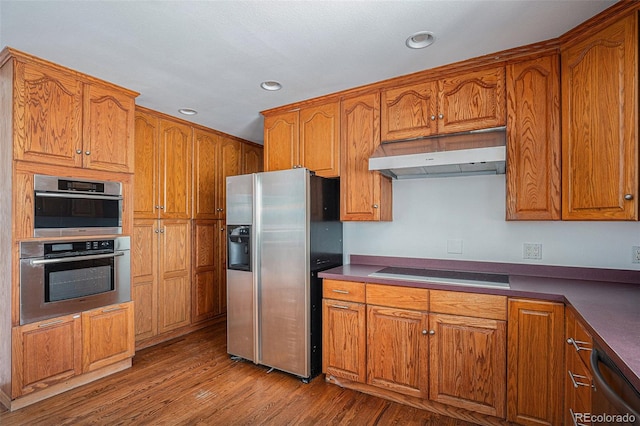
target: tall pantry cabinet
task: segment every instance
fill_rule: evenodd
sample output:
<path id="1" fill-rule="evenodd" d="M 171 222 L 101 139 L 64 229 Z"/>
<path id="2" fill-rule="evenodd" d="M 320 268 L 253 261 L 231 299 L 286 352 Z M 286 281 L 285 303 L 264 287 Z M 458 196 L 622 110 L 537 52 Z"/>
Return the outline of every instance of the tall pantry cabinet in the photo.
<path id="1" fill-rule="evenodd" d="M 191 253 L 191 226 L 190 222 L 191 208 L 191 176 L 192 130 L 189 126 L 138 107 L 135 120 L 135 173 L 134 228 L 132 240 L 132 297 L 135 302 L 136 340 L 141 341 L 190 324 L 191 289 L 190 285 Z"/>

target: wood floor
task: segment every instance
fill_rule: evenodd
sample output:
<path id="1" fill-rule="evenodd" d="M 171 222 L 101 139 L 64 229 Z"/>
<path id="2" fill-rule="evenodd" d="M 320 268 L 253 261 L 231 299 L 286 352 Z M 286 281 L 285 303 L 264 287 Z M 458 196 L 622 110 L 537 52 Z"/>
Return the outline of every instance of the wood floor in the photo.
<path id="1" fill-rule="evenodd" d="M 471 423 L 447 418 L 326 383 L 322 374 L 307 384 L 290 375 L 276 371 L 268 373 L 266 368 L 244 361 L 232 361 L 226 352 L 225 324 L 222 323 L 138 352 L 134 358 L 132 368 L 14 412 L 0 412 L 0 425 L 215 425 L 406 425 L 471 426 Z"/>

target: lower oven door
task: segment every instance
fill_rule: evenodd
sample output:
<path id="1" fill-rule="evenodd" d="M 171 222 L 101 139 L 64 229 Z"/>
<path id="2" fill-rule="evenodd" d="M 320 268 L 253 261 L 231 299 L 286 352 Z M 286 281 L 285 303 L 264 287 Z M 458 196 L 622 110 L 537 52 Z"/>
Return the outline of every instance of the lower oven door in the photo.
<path id="1" fill-rule="evenodd" d="M 21 325 L 59 316 L 75 313 L 117 303 L 129 302 L 130 298 L 130 265 L 129 250 L 117 250 L 112 253 L 50 259 L 39 258 L 21 259 L 20 292 L 20 321 Z"/>
<path id="2" fill-rule="evenodd" d="M 628 381 L 609 357 L 604 353 L 602 349 L 596 346 L 592 351 L 590 361 L 594 384 L 592 395 L 592 423 L 607 425 L 640 425 L 640 394 Z"/>

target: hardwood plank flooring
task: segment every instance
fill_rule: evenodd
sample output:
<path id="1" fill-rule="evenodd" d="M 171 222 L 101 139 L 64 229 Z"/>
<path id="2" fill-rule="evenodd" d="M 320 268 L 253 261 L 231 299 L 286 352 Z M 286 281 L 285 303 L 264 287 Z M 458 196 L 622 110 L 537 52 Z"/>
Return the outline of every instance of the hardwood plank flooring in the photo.
<path id="1" fill-rule="evenodd" d="M 13 412 L 0 412 L 0 425 L 181 425 L 405 425 L 472 426 L 472 423 L 448 418 L 326 383 L 322 374 L 307 384 L 292 376 L 278 371 L 268 372 L 267 368 L 244 361 L 233 361 L 226 352 L 225 323 L 220 323 L 179 338 L 139 351 L 134 358 L 132 368 Z"/>

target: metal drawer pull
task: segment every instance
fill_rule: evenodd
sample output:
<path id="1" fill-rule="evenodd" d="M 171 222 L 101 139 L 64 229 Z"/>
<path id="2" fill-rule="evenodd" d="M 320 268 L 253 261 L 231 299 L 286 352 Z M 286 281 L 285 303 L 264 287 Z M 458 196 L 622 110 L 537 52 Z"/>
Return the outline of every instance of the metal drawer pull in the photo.
<path id="1" fill-rule="evenodd" d="M 106 313 L 121 310 L 122 308 L 118 306 L 114 307 L 113 307 L 105 309 L 101 312 Z"/>
<path id="2" fill-rule="evenodd" d="M 592 349 L 586 346 L 578 346 L 581 345 L 587 345 L 591 344 L 589 342 L 579 341 L 572 338 L 568 338 L 570 339 L 567 339 L 567 343 L 573 345 L 577 353 L 578 352 L 582 350 L 585 351 L 591 351 Z"/>
<path id="3" fill-rule="evenodd" d="M 53 321 L 41 324 L 37 327 L 41 328 L 44 328 L 58 324 L 65 322 L 62 320 L 55 320 Z"/>
<path id="4" fill-rule="evenodd" d="M 576 381 L 576 378 L 581 379 L 588 379 L 588 377 L 581 375 L 575 374 L 568 370 L 568 373 L 575 388 L 576 388 L 580 387 L 578 386 L 591 387 L 591 384 L 582 382 Z"/>
<path id="5" fill-rule="evenodd" d="M 570 408 L 569 410 L 571 415 L 572 421 L 574 426 L 589 426 L 583 423 L 578 423 L 576 419 L 576 416 L 572 409 Z"/>
<path id="6" fill-rule="evenodd" d="M 79 261 L 93 260 L 123 256 L 125 253 L 121 251 L 115 251 L 117 252 L 103 254 L 68 257 L 47 259 L 33 259 L 29 261 L 32 266 L 41 265 L 63 263 Z"/>
<path id="7" fill-rule="evenodd" d="M 349 291 L 345 290 L 335 289 L 331 290 L 336 293 L 343 294 L 349 294 Z"/>
<path id="8" fill-rule="evenodd" d="M 331 307 L 339 309 L 351 309 L 347 306 L 341 305 L 331 305 Z"/>

